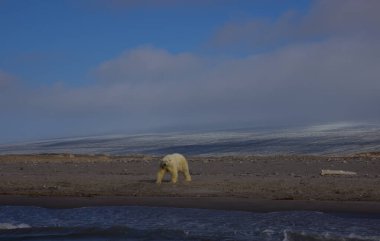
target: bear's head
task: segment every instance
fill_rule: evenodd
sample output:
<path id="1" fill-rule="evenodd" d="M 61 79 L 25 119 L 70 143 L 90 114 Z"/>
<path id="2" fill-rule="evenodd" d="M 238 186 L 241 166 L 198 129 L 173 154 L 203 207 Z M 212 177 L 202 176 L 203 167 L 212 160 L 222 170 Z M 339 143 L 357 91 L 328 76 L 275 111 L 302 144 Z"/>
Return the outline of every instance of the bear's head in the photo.
<path id="1" fill-rule="evenodd" d="M 164 169 L 168 167 L 169 163 L 169 161 L 165 159 L 164 159 L 162 160 L 161 160 L 160 164 L 160 168 Z"/>

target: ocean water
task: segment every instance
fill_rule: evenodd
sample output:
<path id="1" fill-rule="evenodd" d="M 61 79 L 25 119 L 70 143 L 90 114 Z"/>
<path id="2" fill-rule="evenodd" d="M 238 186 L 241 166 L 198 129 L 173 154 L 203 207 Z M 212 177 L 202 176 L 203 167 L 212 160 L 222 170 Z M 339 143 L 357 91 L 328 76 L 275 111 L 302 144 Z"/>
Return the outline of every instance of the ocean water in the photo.
<path id="1" fill-rule="evenodd" d="M 269 240 L 290 241 L 380 241 L 380 216 L 364 216 L 345 214 L 333 214 L 317 212 L 284 212 L 258 213 L 235 211 L 222 211 L 199 209 L 166 208 L 127 206 L 121 207 L 93 207 L 70 209 L 48 209 L 36 207 L 12 206 L 0 206 L 0 240 L 8 241 L 17 240 L 31 240 L 35 241 L 44 240 L 106 241 L 131 240 L 202 240 L 207 241 L 238 240 L 265 241 Z"/>

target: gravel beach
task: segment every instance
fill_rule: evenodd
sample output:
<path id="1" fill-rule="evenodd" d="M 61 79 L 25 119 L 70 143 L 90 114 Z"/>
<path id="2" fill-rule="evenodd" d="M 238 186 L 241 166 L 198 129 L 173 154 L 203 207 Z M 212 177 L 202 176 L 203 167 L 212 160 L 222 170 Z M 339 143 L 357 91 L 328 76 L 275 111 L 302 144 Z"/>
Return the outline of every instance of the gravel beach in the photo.
<path id="1" fill-rule="evenodd" d="M 160 156 L 137 155 L 121 156 L 58 154 L 30 155 L 0 155 L 0 204 L 12 204 L 35 202 L 48 206 L 49 200 L 67 200 L 71 198 L 72 206 L 81 206 L 79 200 L 88 200 L 83 205 L 90 204 L 93 199 L 95 204 L 118 204 L 138 204 L 178 206 L 203 207 L 205 200 L 211 206 L 227 209 L 247 209 L 259 200 L 263 209 L 263 203 L 271 201 L 265 209 L 275 211 L 279 203 L 289 209 L 297 209 L 303 206 L 312 208 L 316 202 L 334 202 L 334 205 L 327 205 L 328 209 L 337 210 L 344 204 L 352 203 L 351 207 L 361 203 L 366 203 L 374 210 L 380 206 L 380 153 L 365 153 L 349 156 L 242 156 L 205 157 L 187 156 L 193 181 L 186 184 L 182 175 L 178 184 L 169 183 L 169 176 L 165 177 L 164 181 L 160 186 L 154 182 Z M 321 169 L 351 171 L 357 175 L 321 175 Z"/>

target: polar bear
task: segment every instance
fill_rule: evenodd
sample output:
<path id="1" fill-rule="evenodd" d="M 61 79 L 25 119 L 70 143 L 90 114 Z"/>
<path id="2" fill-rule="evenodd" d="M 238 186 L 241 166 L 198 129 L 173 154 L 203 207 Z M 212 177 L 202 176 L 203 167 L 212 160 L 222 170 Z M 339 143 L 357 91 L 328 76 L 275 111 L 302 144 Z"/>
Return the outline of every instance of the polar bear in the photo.
<path id="1" fill-rule="evenodd" d="M 176 153 L 172 154 L 167 155 L 161 159 L 159 167 L 159 171 L 157 173 L 157 178 L 156 183 L 159 184 L 161 183 L 164 176 L 167 171 L 171 174 L 171 182 L 175 184 L 178 180 L 178 172 L 182 172 L 184 174 L 186 182 L 187 181 L 191 181 L 191 177 L 189 171 L 188 163 L 186 159 L 183 155 Z"/>

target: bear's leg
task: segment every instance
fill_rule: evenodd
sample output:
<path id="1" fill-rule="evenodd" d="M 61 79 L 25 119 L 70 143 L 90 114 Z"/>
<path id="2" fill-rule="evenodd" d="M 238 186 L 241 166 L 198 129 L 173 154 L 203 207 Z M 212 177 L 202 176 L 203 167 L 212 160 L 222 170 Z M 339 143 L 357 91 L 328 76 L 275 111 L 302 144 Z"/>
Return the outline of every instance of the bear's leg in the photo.
<path id="1" fill-rule="evenodd" d="M 178 178 L 178 170 L 176 169 L 172 169 L 171 171 L 170 169 L 171 175 L 171 182 L 175 184 L 176 182 L 177 184 Z"/>
<path id="2" fill-rule="evenodd" d="M 190 180 L 191 182 L 191 177 L 188 169 L 186 169 L 184 170 L 185 180 L 189 182 Z"/>
<path id="3" fill-rule="evenodd" d="M 183 171 L 185 178 L 186 181 L 191 181 L 191 177 L 189 171 L 188 165 L 189 164 L 185 163 L 183 169 Z"/>
<path id="4" fill-rule="evenodd" d="M 159 184 L 161 183 L 163 178 L 166 171 L 165 169 L 160 169 L 157 174 L 157 178 L 156 183 Z"/>

